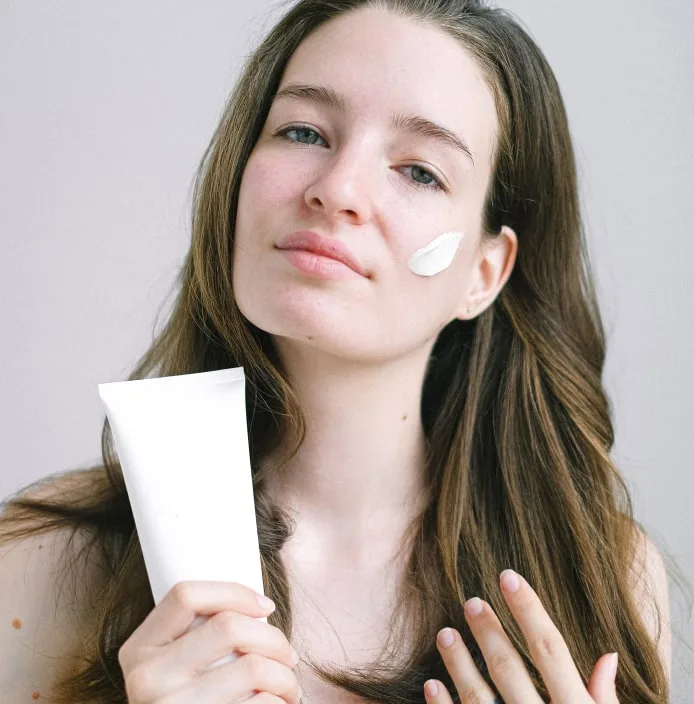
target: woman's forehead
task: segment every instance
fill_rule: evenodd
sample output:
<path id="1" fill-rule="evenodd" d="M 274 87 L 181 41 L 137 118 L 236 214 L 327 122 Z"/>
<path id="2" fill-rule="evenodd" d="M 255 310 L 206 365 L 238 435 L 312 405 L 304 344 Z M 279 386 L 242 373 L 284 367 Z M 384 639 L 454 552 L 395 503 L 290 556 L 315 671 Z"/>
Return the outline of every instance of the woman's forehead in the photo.
<path id="1" fill-rule="evenodd" d="M 472 54 L 448 34 L 408 18 L 370 9 L 343 15 L 320 26 L 299 45 L 287 64 L 277 94 L 294 95 L 294 100 L 322 107 L 348 119 L 385 120 L 392 126 L 426 129 L 426 122 L 445 129 L 443 133 L 430 128 L 431 138 L 449 135 L 449 147 L 453 150 L 455 138 L 459 141 L 460 160 L 466 159 L 469 168 L 488 162 L 497 129 L 497 118 L 493 94 Z M 299 85 L 319 87 L 314 90 L 292 92 L 290 87 Z M 465 150 L 462 145 L 474 156 L 464 156 Z M 402 119 L 416 116 L 423 120 Z"/>

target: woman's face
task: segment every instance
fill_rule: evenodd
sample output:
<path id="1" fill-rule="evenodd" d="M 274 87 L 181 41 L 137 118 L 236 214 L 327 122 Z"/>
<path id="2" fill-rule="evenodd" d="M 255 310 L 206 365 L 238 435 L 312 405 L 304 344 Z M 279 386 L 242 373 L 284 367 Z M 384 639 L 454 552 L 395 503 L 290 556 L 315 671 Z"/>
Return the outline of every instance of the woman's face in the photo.
<path id="1" fill-rule="evenodd" d="M 277 95 L 286 87 L 299 84 L 325 87 L 344 101 L 342 108 L 306 98 L 276 97 L 244 171 L 240 189 L 234 246 L 233 287 L 239 309 L 252 323 L 288 344 L 312 345 L 339 356 L 374 361 L 399 356 L 433 342 L 443 327 L 480 299 L 473 315 L 491 302 L 483 299 L 484 287 L 493 288 L 494 269 L 482 263 L 480 243 L 482 207 L 490 175 L 490 162 L 497 125 L 493 96 L 472 56 L 448 35 L 397 15 L 365 8 L 340 17 L 320 27 L 298 47 L 285 69 Z M 319 278 L 296 266 L 291 256 L 276 247 L 286 235 L 299 230 L 309 230 L 346 245 L 363 266 L 365 276 L 343 267 L 334 278 Z M 439 273 L 422 277 L 407 267 L 411 255 L 443 232 L 463 232 L 453 263 Z M 425 133 L 415 134 L 391 124 L 396 116 L 420 116 L 448 129 L 463 141 L 473 156 Z"/>

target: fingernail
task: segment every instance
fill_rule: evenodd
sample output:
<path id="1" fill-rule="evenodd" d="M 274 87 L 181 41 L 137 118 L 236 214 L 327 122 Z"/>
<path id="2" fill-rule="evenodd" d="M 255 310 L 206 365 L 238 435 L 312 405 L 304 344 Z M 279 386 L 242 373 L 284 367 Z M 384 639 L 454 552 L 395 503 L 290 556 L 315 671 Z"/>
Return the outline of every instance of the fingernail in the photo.
<path id="1" fill-rule="evenodd" d="M 505 569 L 501 574 L 501 579 L 502 585 L 506 591 L 513 593 L 517 592 L 520 586 L 520 582 L 517 573 L 510 569 Z"/>
<path id="2" fill-rule="evenodd" d="M 275 610 L 275 603 L 270 599 L 260 594 L 256 594 L 257 600 L 261 607 L 267 610 L 268 609 Z"/>
<path id="3" fill-rule="evenodd" d="M 439 633 L 437 638 L 440 645 L 445 648 L 449 647 L 454 643 L 455 637 L 452 629 L 448 628 L 443 628 Z"/>
<path id="4" fill-rule="evenodd" d="M 473 597 L 464 604 L 464 608 L 467 613 L 471 616 L 475 616 L 481 613 L 483 609 L 483 605 L 481 599 L 478 597 Z"/>
<path id="5" fill-rule="evenodd" d="M 429 696 L 435 696 L 438 692 L 438 686 L 436 682 L 432 680 L 428 680 L 424 685 L 425 693 Z"/>
<path id="6" fill-rule="evenodd" d="M 618 652 L 613 652 L 612 655 L 610 665 L 610 672 L 613 682 L 615 682 L 618 663 Z"/>

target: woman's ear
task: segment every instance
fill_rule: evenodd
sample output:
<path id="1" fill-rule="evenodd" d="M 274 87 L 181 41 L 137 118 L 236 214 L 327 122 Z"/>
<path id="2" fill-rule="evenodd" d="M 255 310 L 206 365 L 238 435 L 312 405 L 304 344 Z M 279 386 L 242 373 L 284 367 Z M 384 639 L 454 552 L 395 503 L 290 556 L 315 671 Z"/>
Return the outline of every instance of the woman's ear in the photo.
<path id="1" fill-rule="evenodd" d="M 518 244 L 516 233 L 509 226 L 503 226 L 499 234 L 492 236 L 484 236 L 480 244 L 478 256 L 472 275 L 473 282 L 471 286 L 465 293 L 456 317 L 463 320 L 475 317 L 492 304 L 510 276 L 516 259 Z"/>

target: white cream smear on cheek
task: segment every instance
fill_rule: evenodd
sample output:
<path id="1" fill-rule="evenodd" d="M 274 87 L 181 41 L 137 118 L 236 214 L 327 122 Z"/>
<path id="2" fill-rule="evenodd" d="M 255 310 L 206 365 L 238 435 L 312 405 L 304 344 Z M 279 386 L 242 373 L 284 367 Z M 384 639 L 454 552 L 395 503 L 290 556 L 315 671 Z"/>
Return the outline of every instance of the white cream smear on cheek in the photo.
<path id="1" fill-rule="evenodd" d="M 464 232 L 444 232 L 438 236 L 427 245 L 415 251 L 408 260 L 408 268 L 414 273 L 421 276 L 431 276 L 441 272 L 448 268 L 452 263 L 461 240 L 464 235 Z"/>

